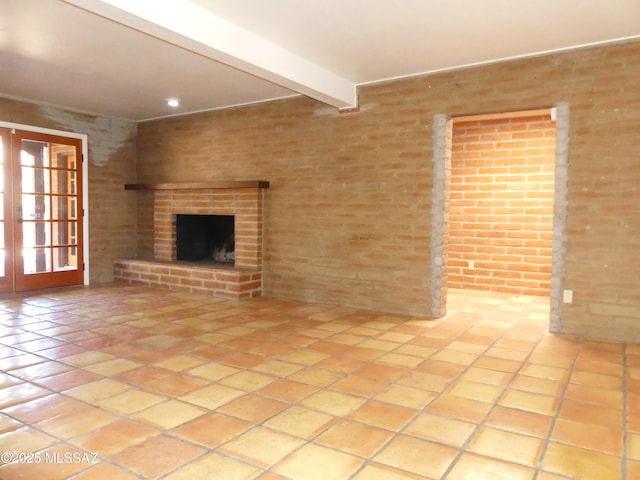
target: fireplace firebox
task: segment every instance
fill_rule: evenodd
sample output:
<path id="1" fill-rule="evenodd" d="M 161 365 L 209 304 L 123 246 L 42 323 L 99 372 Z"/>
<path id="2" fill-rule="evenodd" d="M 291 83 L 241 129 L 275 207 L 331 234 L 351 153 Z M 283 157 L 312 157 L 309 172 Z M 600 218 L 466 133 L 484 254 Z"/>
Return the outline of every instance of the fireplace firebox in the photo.
<path id="1" fill-rule="evenodd" d="M 229 215 L 176 214 L 176 260 L 231 265 L 235 265 L 235 258 L 234 215 Z"/>

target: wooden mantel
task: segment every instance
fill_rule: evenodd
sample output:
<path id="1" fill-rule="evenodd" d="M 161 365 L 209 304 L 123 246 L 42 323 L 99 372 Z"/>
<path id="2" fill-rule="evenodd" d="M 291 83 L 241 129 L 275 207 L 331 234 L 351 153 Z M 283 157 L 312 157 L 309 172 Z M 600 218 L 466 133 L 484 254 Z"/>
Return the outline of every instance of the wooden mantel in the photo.
<path id="1" fill-rule="evenodd" d="M 256 188 L 266 189 L 269 188 L 269 181 L 250 180 L 248 181 L 223 181 L 201 182 L 182 182 L 160 183 L 151 183 L 125 184 L 125 190 L 184 190 L 207 189 L 233 189 Z"/>

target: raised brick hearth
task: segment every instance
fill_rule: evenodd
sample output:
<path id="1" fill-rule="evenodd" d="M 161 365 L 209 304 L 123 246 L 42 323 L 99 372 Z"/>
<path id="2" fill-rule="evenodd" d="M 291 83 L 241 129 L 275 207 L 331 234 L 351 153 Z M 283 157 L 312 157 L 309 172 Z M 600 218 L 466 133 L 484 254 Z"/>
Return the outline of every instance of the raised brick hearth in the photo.
<path id="1" fill-rule="evenodd" d="M 154 259 L 117 259 L 114 263 L 114 281 L 165 289 L 211 295 L 222 298 L 239 300 L 260 296 L 262 292 L 262 231 L 263 189 L 269 185 L 264 182 L 257 182 L 259 186 L 230 188 L 227 182 L 223 187 L 207 184 L 158 184 L 137 189 L 154 190 Z M 235 219 L 235 266 L 202 264 L 176 261 L 176 234 L 175 223 L 177 214 L 233 215 Z"/>

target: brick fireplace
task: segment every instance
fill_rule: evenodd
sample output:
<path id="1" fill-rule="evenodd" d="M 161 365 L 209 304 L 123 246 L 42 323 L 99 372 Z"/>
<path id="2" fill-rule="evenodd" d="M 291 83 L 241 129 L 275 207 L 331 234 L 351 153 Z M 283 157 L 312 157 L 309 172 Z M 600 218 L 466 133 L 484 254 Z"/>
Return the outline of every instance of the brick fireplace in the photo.
<path id="1" fill-rule="evenodd" d="M 124 186 L 129 190 L 154 190 L 154 259 L 119 259 L 114 262 L 114 281 L 178 291 L 185 291 L 236 300 L 251 298 L 262 295 L 262 251 L 263 231 L 262 226 L 264 189 L 268 188 L 268 183 L 261 181 L 241 182 L 178 183 L 162 184 L 134 184 Z M 217 265 L 180 261 L 176 261 L 176 218 L 178 214 L 197 215 L 234 215 L 235 265 Z"/>

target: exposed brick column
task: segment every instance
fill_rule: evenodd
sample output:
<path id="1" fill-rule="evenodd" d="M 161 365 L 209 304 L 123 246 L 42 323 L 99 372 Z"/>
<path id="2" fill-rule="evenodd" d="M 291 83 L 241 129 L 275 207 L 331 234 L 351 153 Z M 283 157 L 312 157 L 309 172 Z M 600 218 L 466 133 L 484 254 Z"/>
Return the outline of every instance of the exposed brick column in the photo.
<path id="1" fill-rule="evenodd" d="M 448 251 L 449 197 L 451 161 L 451 129 L 448 116 L 443 114 L 439 114 L 434 116 L 433 127 L 433 180 L 431 210 L 432 221 L 431 226 L 430 252 L 431 264 L 431 313 L 433 318 L 440 318 L 446 314 L 447 274 L 446 268 Z"/>
<path id="2" fill-rule="evenodd" d="M 570 112 L 569 102 L 562 102 L 555 105 L 556 117 L 556 139 L 555 172 L 554 221 L 552 247 L 552 273 L 550 299 L 550 322 L 549 331 L 554 332 L 562 332 L 562 311 L 565 268 L 565 259 L 567 247 L 567 226 L 568 192 L 569 152 L 570 139 L 569 134 Z"/>

